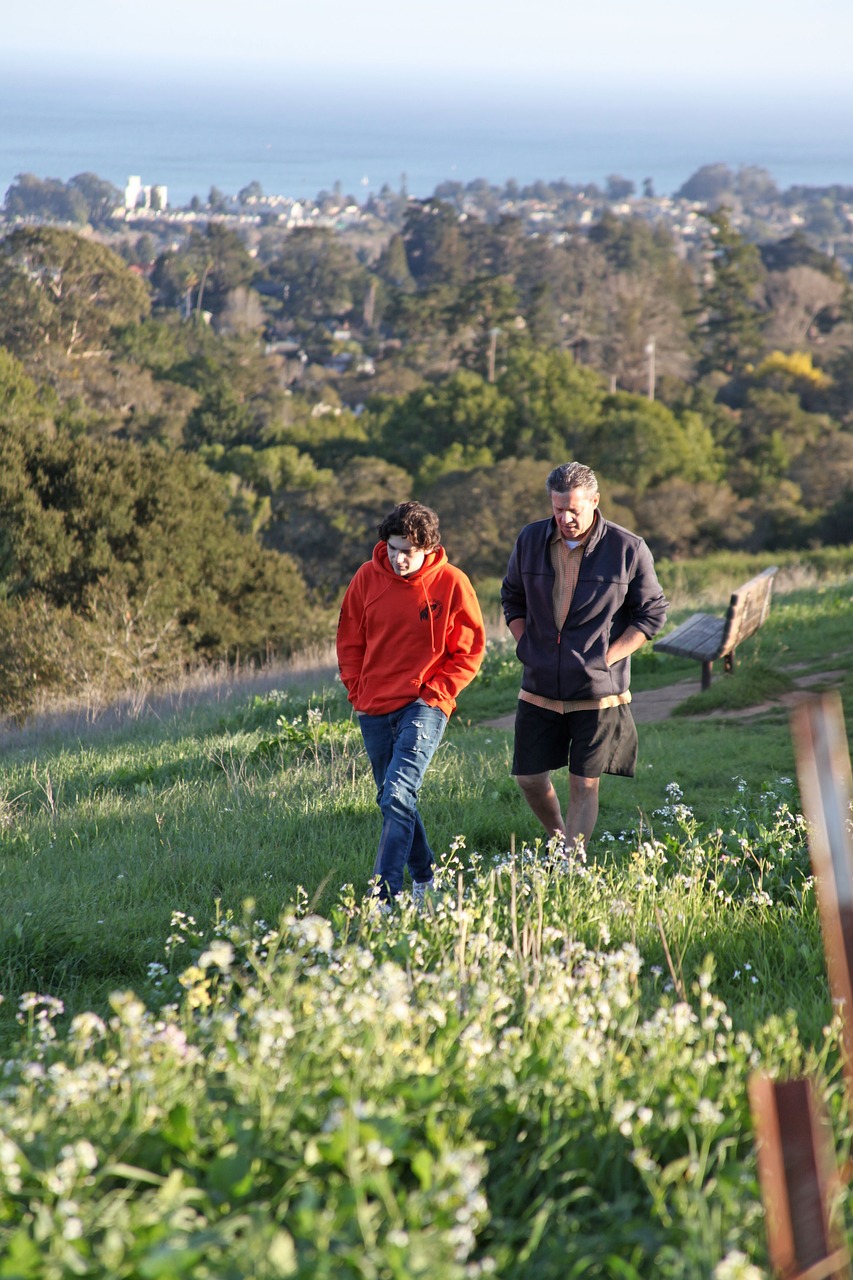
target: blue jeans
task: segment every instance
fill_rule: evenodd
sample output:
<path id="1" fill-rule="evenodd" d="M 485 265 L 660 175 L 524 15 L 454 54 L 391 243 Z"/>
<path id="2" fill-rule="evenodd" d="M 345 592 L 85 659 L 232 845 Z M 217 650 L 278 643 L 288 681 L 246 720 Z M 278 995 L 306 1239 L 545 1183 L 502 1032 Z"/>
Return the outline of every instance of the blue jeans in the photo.
<path id="1" fill-rule="evenodd" d="M 426 882 L 432 877 L 433 856 L 417 806 L 418 795 L 428 766 L 441 740 L 448 718 L 442 710 L 416 701 L 385 715 L 359 714 L 359 723 L 377 788 L 377 801 L 383 817 L 383 826 L 373 873 L 380 878 L 379 893 L 384 900 L 393 897 L 402 891 L 404 871 L 407 864 L 413 881 Z"/>

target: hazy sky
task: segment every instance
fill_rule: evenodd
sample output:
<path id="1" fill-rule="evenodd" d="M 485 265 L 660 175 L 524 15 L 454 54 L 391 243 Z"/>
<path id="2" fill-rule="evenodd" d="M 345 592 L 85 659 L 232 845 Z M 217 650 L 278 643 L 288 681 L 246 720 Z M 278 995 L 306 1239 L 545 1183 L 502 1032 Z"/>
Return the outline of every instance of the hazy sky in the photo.
<path id="1" fill-rule="evenodd" d="M 665 81 L 749 89 L 786 83 L 796 98 L 849 85 L 853 58 L 853 0 L 638 0 L 392 0 L 146 0 L 141 5 L 119 0 L 42 0 L 38 3 L 10 5 L 4 14 L 0 59 L 22 68 L 59 63 L 70 71 L 89 61 L 145 67 L 156 63 L 189 73 L 209 63 L 226 63 L 236 71 L 273 65 L 285 72 L 321 68 L 354 76 L 381 69 L 419 80 L 428 76 L 490 80 L 592 83 L 620 81 L 653 87 Z"/>

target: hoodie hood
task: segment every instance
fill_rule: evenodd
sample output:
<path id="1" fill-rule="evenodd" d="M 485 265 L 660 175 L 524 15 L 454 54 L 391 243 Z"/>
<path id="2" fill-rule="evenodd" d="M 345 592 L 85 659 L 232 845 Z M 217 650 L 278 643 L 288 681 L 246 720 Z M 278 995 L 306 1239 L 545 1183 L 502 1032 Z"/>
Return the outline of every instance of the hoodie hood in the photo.
<path id="1" fill-rule="evenodd" d="M 389 588 L 394 589 L 401 587 L 410 590 L 416 590 L 429 621 L 431 648 L 435 653 L 437 644 L 432 608 L 430 606 L 430 590 L 447 562 L 447 556 L 444 548 L 440 546 L 428 553 L 419 569 L 405 576 L 398 575 L 391 564 L 386 541 L 380 541 L 374 546 L 371 562 L 381 576 L 380 594 Z"/>
<path id="2" fill-rule="evenodd" d="M 381 541 L 374 546 L 371 560 L 373 565 L 381 572 L 387 574 L 396 581 L 406 583 L 422 580 L 427 586 L 447 562 L 447 556 L 444 548 L 440 546 L 426 555 L 425 559 L 421 567 L 410 575 L 403 577 L 397 574 L 391 564 L 388 552 L 387 542 Z"/>

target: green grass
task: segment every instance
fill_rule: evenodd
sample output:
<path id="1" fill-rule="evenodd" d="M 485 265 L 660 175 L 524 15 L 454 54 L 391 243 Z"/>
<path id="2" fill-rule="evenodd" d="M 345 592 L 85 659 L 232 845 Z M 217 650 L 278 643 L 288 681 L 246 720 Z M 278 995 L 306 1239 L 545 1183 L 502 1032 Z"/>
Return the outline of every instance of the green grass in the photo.
<path id="1" fill-rule="evenodd" d="M 519 671 L 510 645 L 493 644 L 481 675 L 463 695 L 422 790 L 423 817 L 442 862 L 445 896 L 429 916 L 378 920 L 363 907 L 380 824 L 365 754 L 339 685 L 242 694 L 146 722 L 79 734 L 28 731 L 3 751 L 0 799 L 0 1033 L 10 1064 L 0 1106 L 0 1134 L 16 1134 L 24 1189 L 17 1191 L 0 1141 L 0 1254 L 16 1258 L 0 1275 L 47 1276 L 31 1246 L 37 1219 L 59 1276 L 460 1275 L 447 1234 L 470 1223 L 468 1261 L 491 1257 L 500 1276 L 708 1277 L 728 1254 L 766 1262 L 745 1091 L 749 1069 L 815 1071 L 842 1149 L 852 1139 L 838 1082 L 838 1056 L 785 705 L 727 718 L 785 692 L 795 677 L 836 672 L 850 733 L 853 710 L 853 588 L 848 580 L 777 595 L 767 624 L 738 654 L 738 669 L 686 703 L 687 714 L 641 727 L 638 777 L 603 779 L 600 823 L 586 868 L 547 870 L 540 832 L 509 774 L 512 734 L 484 723 L 514 710 Z M 102 1162 L 137 1167 L 131 1198 L 114 1173 L 68 1191 L 91 1247 L 81 1255 L 52 1192 L 65 1145 L 91 1141 Z M 635 657 L 635 689 L 698 676 L 698 665 L 655 654 L 649 645 Z M 252 983 L 227 967 L 216 981 L 198 960 L 226 937 L 259 973 Z M 63 1071 L 101 1071 L 97 1106 L 62 1104 Z M 89 1010 L 114 1025 L 83 1052 L 69 1020 Z M 466 1202 L 464 1165 L 483 1199 L 450 1222 L 441 1206 Z M 337 1107 L 354 1127 L 341 1148 L 322 1136 Z M 709 1041 L 680 1026 L 679 1004 L 715 1027 Z M 390 1151 L 386 1183 L 370 1163 L 374 1141 Z M 151 1011 L 142 1018 L 115 992 L 137 991 Z M 249 1241 L 251 1232 L 283 1261 L 277 1271 Z M 223 1159 L 244 1170 L 226 1188 Z M 198 1243 L 187 1225 L 191 1204 L 199 1216 Z M 636 948 L 637 974 L 624 970 Z"/>
<path id="2" fill-rule="evenodd" d="M 78 745 L 53 739 L 4 753 L 0 838 L 4 907 L 0 936 L 0 985 L 8 997 L 0 1012 L 7 1028 L 19 992 L 34 988 L 62 995 L 71 1009 L 104 998 L 114 984 L 140 981 L 166 933 L 173 907 L 208 920 L 217 901 L 234 912 L 251 896 L 264 916 L 274 920 L 301 885 L 319 910 L 328 913 L 345 883 L 366 889 L 377 836 L 377 811 L 361 742 L 339 687 L 253 697 L 225 708 L 197 706 L 189 715 L 90 737 Z M 730 807 L 736 778 L 756 792 L 795 772 L 787 709 L 781 706 L 745 722 L 695 718 L 714 710 L 741 708 L 780 694 L 791 681 L 783 667 L 805 671 L 843 668 L 842 694 L 849 721 L 853 699 L 849 673 L 853 611 L 849 586 L 778 596 L 764 630 L 741 649 L 736 674 L 716 677 L 710 690 L 688 699 L 679 718 L 640 726 L 640 761 L 636 779 L 604 778 L 597 850 L 608 857 L 609 844 L 656 834 L 668 784 L 677 783 L 701 823 L 714 824 Z M 483 722 L 514 710 L 519 670 L 510 645 L 495 644 L 478 680 L 464 693 L 422 790 L 422 810 L 436 850 L 446 850 L 460 833 L 471 849 L 491 858 L 541 834 L 509 774 L 512 732 L 481 727 Z M 648 647 L 635 660 L 634 688 L 655 687 L 668 671 L 673 680 L 696 674 L 697 665 L 657 655 Z M 323 737 L 322 725 L 337 725 L 336 736 Z M 309 706 L 322 724 L 309 726 Z"/>

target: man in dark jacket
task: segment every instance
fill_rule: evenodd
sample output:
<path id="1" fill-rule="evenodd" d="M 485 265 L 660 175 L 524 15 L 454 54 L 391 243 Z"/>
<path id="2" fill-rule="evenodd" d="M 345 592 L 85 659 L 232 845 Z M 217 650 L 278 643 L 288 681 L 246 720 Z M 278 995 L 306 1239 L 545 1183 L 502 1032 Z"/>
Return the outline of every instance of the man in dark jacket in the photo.
<path id="1" fill-rule="evenodd" d="M 561 836 L 569 850 L 589 843 L 598 815 L 601 773 L 633 776 L 637 762 L 637 733 L 630 707 L 630 655 L 662 628 L 668 606 L 657 579 L 651 553 L 641 537 L 605 520 L 598 509 L 600 496 L 596 476 L 588 467 L 573 461 L 555 468 L 545 480 L 554 516 L 523 527 L 511 556 L 501 592 L 502 608 L 524 669 L 516 717 L 513 774 L 533 812 L 551 836 Z M 565 820 L 550 771 L 569 765 L 569 805 Z"/>

